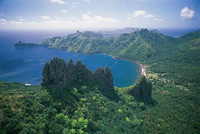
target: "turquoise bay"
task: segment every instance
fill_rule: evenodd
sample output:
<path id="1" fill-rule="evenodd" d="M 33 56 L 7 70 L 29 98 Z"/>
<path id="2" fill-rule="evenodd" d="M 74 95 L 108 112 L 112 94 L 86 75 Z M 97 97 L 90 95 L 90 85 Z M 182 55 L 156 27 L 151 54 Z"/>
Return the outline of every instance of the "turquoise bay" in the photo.
<path id="1" fill-rule="evenodd" d="M 64 58 L 67 62 L 71 57 L 74 61 L 74 65 L 77 60 L 81 60 L 90 70 L 94 71 L 98 67 L 105 67 L 106 65 L 110 67 L 112 71 L 114 80 L 114 85 L 118 87 L 126 87 L 131 85 L 135 83 L 140 74 L 139 70 L 139 66 L 135 63 L 125 60 L 115 59 L 107 55 L 101 54 L 95 54 L 89 55 L 80 53 L 68 52 L 65 50 L 49 49 L 46 47 L 40 47 L 18 48 L 13 48 L 13 44 L 19 41 L 33 42 L 37 42 L 42 40 L 47 37 L 38 35 L 32 36 L 35 34 L 30 33 L 23 36 L 23 34 L 9 33 L 1 33 L 3 36 L 0 37 L 0 80 L 4 81 L 13 82 L 29 83 L 33 85 L 40 85 L 42 78 L 42 69 L 45 63 L 49 61 L 54 57 Z"/>

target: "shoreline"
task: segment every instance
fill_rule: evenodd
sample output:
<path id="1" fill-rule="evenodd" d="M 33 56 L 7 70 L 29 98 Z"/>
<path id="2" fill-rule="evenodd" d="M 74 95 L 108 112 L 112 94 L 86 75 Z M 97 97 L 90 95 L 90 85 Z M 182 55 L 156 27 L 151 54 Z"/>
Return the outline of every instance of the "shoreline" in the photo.
<path id="1" fill-rule="evenodd" d="M 140 70 L 139 69 L 140 75 L 140 76 L 144 76 L 147 77 L 146 69 L 143 64 L 142 64 L 138 62 L 133 60 L 129 60 L 120 58 L 116 58 L 116 57 L 110 54 L 102 53 L 91 53 L 79 52 L 74 52 L 76 53 L 82 53 L 87 55 L 98 54 L 107 55 L 114 59 L 124 60 L 127 61 L 135 63 L 139 66 Z M 66 49 L 64 49 L 68 52 L 73 52 L 75 51 L 69 51 Z M 57 48 L 52 48 L 55 49 Z"/>
<path id="2" fill-rule="evenodd" d="M 78 52 L 72 51 L 70 51 L 66 49 L 62 49 L 65 50 L 68 52 L 81 53 L 88 55 L 95 54 L 100 54 L 107 55 L 113 58 L 113 59 L 117 59 L 124 60 L 135 63 L 139 66 L 140 70 L 140 76 L 145 76 L 146 77 L 147 76 L 146 69 L 144 66 L 143 64 L 142 66 L 142 64 L 138 62 L 133 60 L 129 60 L 120 58 L 116 58 L 116 57 L 110 54 L 102 53 L 90 53 L 80 52 L 76 51 Z M 35 46 L 24 46 L 27 47 L 41 47 L 41 45 L 37 45 Z M 50 46 L 46 46 L 44 46 L 49 48 L 47 49 L 56 49 L 58 48 L 53 48 Z M 15 45 L 14 47 L 16 47 Z M 17 47 L 19 47 L 18 45 Z"/>
<path id="3" fill-rule="evenodd" d="M 125 59 L 121 58 L 117 58 L 114 56 L 110 54 L 104 53 L 89 53 L 77 51 L 78 52 L 74 51 L 70 51 L 66 49 L 62 49 L 65 50 L 68 52 L 80 53 L 88 55 L 95 54 L 100 54 L 107 55 L 114 59 L 124 60 L 127 61 L 135 63 L 138 65 L 139 69 L 140 76 L 144 76 L 147 77 L 146 69 L 143 64 L 140 63 L 136 61 L 132 60 Z M 59 48 L 50 47 L 52 46 L 44 46 L 47 47 L 49 49 L 57 49 Z M 41 45 L 35 45 L 37 46 L 33 46 L 36 47 L 41 47 Z M 30 46 L 25 46 L 28 47 L 32 47 Z M 43 45 L 42 47 L 44 47 Z"/>
<path id="4" fill-rule="evenodd" d="M 129 60 L 125 59 L 117 58 L 114 56 L 109 54 L 103 53 L 98 53 L 101 54 L 107 55 L 113 58 L 114 59 L 118 59 L 127 61 L 135 63 L 139 66 L 140 70 L 140 76 L 144 76 L 147 77 L 146 69 L 143 64 L 142 64 L 138 62 L 133 60 Z"/>
<path id="5" fill-rule="evenodd" d="M 120 58 L 116 58 L 116 57 L 110 54 L 102 53 L 88 53 L 82 52 L 68 51 L 67 49 L 63 49 L 66 50 L 68 52 L 81 53 L 88 55 L 97 54 L 107 55 L 114 59 L 124 60 L 127 61 L 135 63 L 139 66 L 140 70 L 139 69 L 140 75 L 140 76 L 144 76 L 147 77 L 146 69 L 143 64 L 142 64 L 138 62 L 133 60 L 129 60 Z M 58 48 L 54 48 L 52 49 L 56 49 Z"/>

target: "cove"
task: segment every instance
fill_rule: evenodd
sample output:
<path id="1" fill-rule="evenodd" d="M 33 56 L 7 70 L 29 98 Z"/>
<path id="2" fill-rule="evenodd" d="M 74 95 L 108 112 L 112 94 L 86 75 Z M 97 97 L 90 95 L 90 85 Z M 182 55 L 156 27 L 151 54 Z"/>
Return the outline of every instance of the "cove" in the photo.
<path id="1" fill-rule="evenodd" d="M 114 86 L 119 87 L 126 87 L 131 85 L 135 83 L 137 79 L 140 75 L 140 68 L 136 63 L 124 60 L 115 59 L 108 55 L 102 54 L 85 54 L 81 53 L 67 52 L 66 50 L 50 49 L 46 47 L 31 47 L 17 48 L 13 47 L 13 44 L 19 41 L 19 38 L 18 39 L 16 34 L 8 35 L 4 36 L 4 38 L 0 37 L 0 80 L 3 81 L 12 82 L 29 83 L 33 85 L 40 85 L 42 78 L 42 70 L 46 62 L 50 61 L 54 57 L 64 58 L 67 62 L 71 57 L 74 61 L 74 65 L 77 60 L 81 60 L 83 64 L 85 64 L 90 70 L 94 72 L 97 67 L 102 67 L 109 66 L 113 74 Z M 30 39 L 33 40 L 33 38 Z"/>

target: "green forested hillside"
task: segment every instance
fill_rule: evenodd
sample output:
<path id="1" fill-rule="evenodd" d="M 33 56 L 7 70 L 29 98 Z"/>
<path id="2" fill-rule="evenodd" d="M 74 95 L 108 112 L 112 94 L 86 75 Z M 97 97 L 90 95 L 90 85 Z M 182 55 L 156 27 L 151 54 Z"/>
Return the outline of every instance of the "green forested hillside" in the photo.
<path id="1" fill-rule="evenodd" d="M 166 125 L 165 128 L 161 128 L 160 122 L 156 126 L 144 126 L 147 130 L 152 128 L 151 131 L 147 131 L 148 133 L 152 132 L 157 133 L 156 130 L 159 130 L 160 133 L 165 133 L 167 128 L 172 132 L 172 127 L 175 131 L 176 129 L 175 133 L 184 133 L 190 129 L 200 132 L 199 128 L 200 106 L 199 97 L 200 99 L 200 46 L 200 30 L 192 33 L 187 34 L 178 38 L 169 37 L 162 34 L 158 32 L 149 31 L 145 29 L 128 34 L 124 34 L 113 39 L 109 39 L 109 44 L 103 44 L 107 46 L 99 52 L 110 54 L 118 58 L 133 60 L 137 61 L 147 66 L 147 74 L 149 78 L 153 83 L 153 89 L 152 98 L 157 101 L 156 107 L 152 107 L 146 110 L 146 115 L 149 119 L 146 120 L 144 124 L 146 125 L 151 122 L 159 122 L 156 120 L 156 116 L 161 116 L 164 121 L 163 122 L 167 121 L 170 126 Z M 90 50 L 96 49 L 96 45 L 90 45 Z M 80 52 L 86 52 L 84 51 L 80 50 Z M 60 45 L 59 43 L 55 48 Z M 94 50 L 93 53 L 97 53 Z"/>
<path id="2" fill-rule="evenodd" d="M 49 41 L 49 46 L 52 48 L 65 49 L 69 51 L 88 53 L 107 53 L 119 58 L 137 61 L 152 67 L 148 68 L 155 73 L 163 73 L 167 74 L 166 77 L 172 80 L 177 84 L 180 84 L 185 86 L 192 85 L 199 85 L 200 81 L 200 55 L 199 57 L 200 49 L 199 45 L 200 39 L 200 30 L 195 32 L 184 35 L 179 38 L 175 38 L 164 35 L 158 32 L 150 31 L 146 29 L 140 29 L 142 30 L 128 34 L 124 34 L 115 38 L 105 38 L 102 34 L 98 33 L 90 32 L 86 32 L 82 33 L 78 31 L 77 33 L 61 38 L 58 40 L 46 39 L 44 44 L 42 43 L 39 45 L 46 45 Z"/>
<path id="3" fill-rule="evenodd" d="M 88 53 L 105 53 L 110 54 L 118 58 L 133 60 L 152 66 L 149 70 L 153 69 L 152 71 L 156 73 L 168 73 L 167 77 L 179 84 L 185 85 L 196 84 L 200 83 L 200 77 L 199 73 L 200 59 L 199 55 L 200 51 L 199 45 L 200 40 L 200 36 L 199 31 L 192 33 L 187 34 L 178 38 L 169 37 L 162 34 L 158 32 L 148 31 L 147 29 L 143 29 L 129 34 L 124 34 L 115 38 L 106 38 L 102 35 L 98 33 L 90 32 L 83 32 L 85 33 L 78 32 L 74 34 L 61 38 L 60 37 L 60 41 L 55 41 L 52 46 L 52 40 L 49 46 L 52 48 L 65 49 L 69 51 Z"/>
<path id="4" fill-rule="evenodd" d="M 152 91 L 151 98 L 135 99 L 130 93 L 135 87 L 134 85 L 126 88 L 114 88 L 120 99 L 118 102 L 109 99 L 93 86 L 85 85 L 76 88 L 78 92 L 72 92 L 79 99 L 70 106 L 62 107 L 61 103 L 54 102 L 46 89 L 39 87 L 26 87 L 20 84 L 1 82 L 1 108 L 0 113 L 1 123 L 1 132 L 6 132 L 13 133 L 13 131 L 33 131 L 33 133 L 84 133 L 104 133 L 108 134 L 119 133 L 144 133 L 148 134 L 163 133 L 177 133 L 196 134 L 200 133 L 200 77 L 200 30 L 177 38 L 166 36 L 158 32 L 149 31 L 143 28 L 142 30 L 112 38 L 106 38 L 98 34 L 89 32 L 83 33 L 79 32 L 65 37 L 56 39 L 56 41 L 49 39 L 45 41 L 46 45 L 51 45 L 48 47 L 54 48 L 65 49 L 69 51 L 89 53 L 107 53 L 118 58 L 137 61 L 145 65 L 147 72 L 147 78 L 152 82 Z M 32 110 L 36 104 L 44 110 Z M 31 110 L 24 111 L 23 106 L 30 107 Z M 49 108 L 53 111 L 50 117 L 47 112 Z M 52 100 L 45 104 L 44 100 Z M 44 124 L 37 125 L 39 121 Z M 83 90 L 86 91 L 85 93 L 79 92 Z M 5 114 L 10 110 L 10 114 Z M 33 96 L 33 99 L 27 99 Z M 23 96 L 22 99 L 18 96 Z M 40 96 L 44 94 L 45 97 Z"/>
<path id="5" fill-rule="evenodd" d="M 94 33 L 94 32 L 87 31 L 83 33 L 82 33 L 78 31 L 74 34 L 72 34 L 65 37 L 59 38 L 50 38 L 46 40 L 42 41 L 44 42 L 39 43 L 39 45 L 48 45 L 49 43 L 49 47 L 52 48 L 62 49 L 66 49 L 69 51 L 79 52 L 90 53 L 99 53 L 103 51 L 113 40 L 112 39 L 104 38 L 102 34 L 98 33 Z"/>
<path id="6" fill-rule="evenodd" d="M 0 82 L 0 112 L 0 133 L 6 133 L 11 134 L 15 133 L 26 134 L 39 134 L 37 133 L 46 134 L 70 134 L 99 133 L 142 133 L 141 125 L 143 121 L 140 113 L 147 108 L 144 103 L 137 100 L 125 90 L 119 89 L 114 89 L 113 84 L 112 74 L 111 70 L 107 67 L 105 69 L 99 68 L 93 73 L 89 70 L 79 60 L 74 66 L 71 58 L 67 65 L 65 61 L 57 58 L 56 58 L 45 64 L 43 71 L 43 76 L 42 87 L 38 86 L 28 86 L 18 83 L 12 83 Z M 146 87 L 145 79 L 142 79 L 142 86 L 148 88 L 148 84 Z M 135 87 L 138 92 L 138 94 L 141 88 Z M 141 85 L 139 81 L 138 86 Z"/>

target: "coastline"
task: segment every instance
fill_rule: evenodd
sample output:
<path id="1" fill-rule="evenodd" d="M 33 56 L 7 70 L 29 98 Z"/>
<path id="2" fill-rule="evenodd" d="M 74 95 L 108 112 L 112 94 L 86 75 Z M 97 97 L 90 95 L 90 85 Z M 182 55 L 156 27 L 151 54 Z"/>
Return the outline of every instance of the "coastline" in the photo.
<path id="1" fill-rule="evenodd" d="M 102 54 L 107 55 L 113 58 L 113 59 L 117 59 L 129 61 L 135 63 L 139 66 L 140 70 L 140 76 L 144 76 L 147 77 L 146 69 L 143 64 L 142 64 L 138 62 L 133 60 L 129 60 L 125 59 L 117 58 L 114 56 L 109 54 L 103 53 L 99 53 Z"/>
<path id="2" fill-rule="evenodd" d="M 139 69 L 140 75 L 140 76 L 144 76 L 147 77 L 146 69 L 143 64 L 142 64 L 138 62 L 133 60 L 129 60 L 120 58 L 116 58 L 116 57 L 110 54 L 104 53 L 91 53 L 79 52 L 74 52 L 76 53 L 82 53 L 87 55 L 96 54 L 100 54 L 107 55 L 114 59 L 118 59 L 127 61 L 135 63 L 139 66 L 140 70 Z M 68 52 L 73 52 L 75 51 L 69 51 L 66 49 L 64 49 Z M 57 48 L 52 48 L 55 49 Z"/>
<path id="3" fill-rule="evenodd" d="M 140 75 L 140 76 L 144 76 L 147 77 L 146 69 L 143 64 L 142 64 L 138 62 L 133 60 L 129 60 L 120 58 L 116 58 L 116 57 L 110 54 L 104 53 L 89 53 L 81 52 L 69 51 L 66 49 L 64 49 L 68 52 L 82 53 L 87 55 L 96 54 L 100 54 L 107 55 L 114 59 L 118 59 L 127 61 L 135 63 L 139 66 L 140 70 L 139 69 Z M 58 48 L 54 48 L 52 49 L 56 49 Z"/>
<path id="4" fill-rule="evenodd" d="M 145 76 L 146 77 L 147 76 L 146 69 L 143 64 L 142 64 L 138 62 L 133 60 L 129 60 L 121 58 L 117 58 L 114 56 L 110 54 L 104 53 L 89 53 L 77 51 L 70 51 L 66 49 L 63 49 L 67 51 L 67 52 L 82 53 L 87 55 L 96 54 L 100 54 L 107 55 L 114 59 L 118 59 L 127 61 L 132 62 L 137 64 L 140 69 L 139 71 L 140 75 L 141 76 Z M 40 46 L 44 47 L 41 45 L 37 45 L 35 46 L 24 46 L 27 47 L 42 47 Z M 44 46 L 49 48 L 47 49 L 57 49 L 59 48 L 55 48 L 50 46 L 46 46 Z M 18 45 L 17 47 L 19 47 Z"/>

